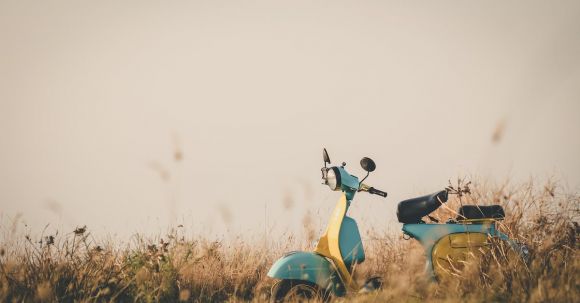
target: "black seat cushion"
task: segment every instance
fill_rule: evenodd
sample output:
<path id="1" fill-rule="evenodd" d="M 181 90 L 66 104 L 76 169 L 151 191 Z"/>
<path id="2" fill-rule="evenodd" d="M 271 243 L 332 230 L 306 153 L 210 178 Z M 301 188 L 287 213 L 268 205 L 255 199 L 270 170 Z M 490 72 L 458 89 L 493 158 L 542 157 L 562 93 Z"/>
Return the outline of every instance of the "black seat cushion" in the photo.
<path id="1" fill-rule="evenodd" d="M 398 204 L 397 211 L 397 215 L 399 222 L 407 224 L 419 223 L 421 222 L 421 218 L 429 214 L 434 211 L 442 205 L 440 204 L 447 201 L 448 197 L 448 193 L 444 190 L 433 194 L 411 199 L 406 200 L 402 201 Z"/>
<path id="2" fill-rule="evenodd" d="M 502 219 L 505 217 L 505 213 L 503 207 L 499 205 L 491 205 L 487 206 L 475 205 L 465 205 L 460 207 L 458 213 L 459 213 L 458 220 L 473 219 Z"/>

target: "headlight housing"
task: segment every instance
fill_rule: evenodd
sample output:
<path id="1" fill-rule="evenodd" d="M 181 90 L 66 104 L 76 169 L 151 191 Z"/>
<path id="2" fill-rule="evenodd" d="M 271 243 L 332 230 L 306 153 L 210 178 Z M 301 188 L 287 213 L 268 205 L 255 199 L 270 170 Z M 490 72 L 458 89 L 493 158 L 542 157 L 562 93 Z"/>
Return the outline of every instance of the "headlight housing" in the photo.
<path id="1" fill-rule="evenodd" d="M 340 172 L 337 167 L 332 167 L 327 169 L 323 167 L 323 174 L 324 184 L 329 186 L 330 190 L 336 191 L 340 189 L 341 185 Z"/>

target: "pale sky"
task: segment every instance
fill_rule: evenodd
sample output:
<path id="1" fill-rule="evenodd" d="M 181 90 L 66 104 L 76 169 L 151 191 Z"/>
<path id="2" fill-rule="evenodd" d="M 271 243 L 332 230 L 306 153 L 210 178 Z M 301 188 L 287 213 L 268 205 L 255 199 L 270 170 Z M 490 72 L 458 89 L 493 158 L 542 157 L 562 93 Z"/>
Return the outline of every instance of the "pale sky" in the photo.
<path id="1" fill-rule="evenodd" d="M 580 190 L 580 1 L 327 1 L 0 1 L 0 225 L 6 226 L 18 215 L 35 231 L 47 225 L 67 231 L 86 224 L 96 235 L 115 234 L 122 237 L 135 233 L 154 234 L 182 223 L 191 233 L 222 234 L 263 234 L 266 216 L 270 231 L 301 231 L 307 210 L 317 224 L 325 223 L 339 195 L 320 185 L 321 149 L 326 146 L 335 164 L 345 161 L 351 173 L 363 175 L 358 162 L 363 155 L 373 158 L 378 166 L 367 182 L 390 193 L 388 199 L 361 194 L 356 197 L 351 212 L 363 230 L 373 227 L 397 229 L 395 210 L 397 201 L 442 189 L 449 179 L 475 174 L 493 182 L 557 176 L 568 191 Z M 492 137 L 499 127 L 500 140 L 494 143 Z"/>

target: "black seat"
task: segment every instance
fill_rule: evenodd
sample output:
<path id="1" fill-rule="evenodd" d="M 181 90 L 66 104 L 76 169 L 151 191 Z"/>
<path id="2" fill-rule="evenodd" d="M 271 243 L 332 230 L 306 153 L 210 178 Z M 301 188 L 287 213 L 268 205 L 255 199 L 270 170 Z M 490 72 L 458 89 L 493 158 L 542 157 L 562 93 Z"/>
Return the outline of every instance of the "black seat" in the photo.
<path id="1" fill-rule="evenodd" d="M 459 208 L 457 220 L 474 219 L 502 219 L 505 217 L 505 213 L 503 207 L 499 205 L 491 205 L 487 206 L 477 205 L 465 205 Z"/>
<path id="2" fill-rule="evenodd" d="M 444 190 L 433 194 L 411 199 L 406 200 L 402 201 L 398 204 L 397 211 L 397 215 L 399 222 L 407 224 L 419 223 L 421 222 L 421 218 L 429 214 L 434 211 L 442 205 L 440 204 L 447 201 L 448 197 L 448 193 Z"/>

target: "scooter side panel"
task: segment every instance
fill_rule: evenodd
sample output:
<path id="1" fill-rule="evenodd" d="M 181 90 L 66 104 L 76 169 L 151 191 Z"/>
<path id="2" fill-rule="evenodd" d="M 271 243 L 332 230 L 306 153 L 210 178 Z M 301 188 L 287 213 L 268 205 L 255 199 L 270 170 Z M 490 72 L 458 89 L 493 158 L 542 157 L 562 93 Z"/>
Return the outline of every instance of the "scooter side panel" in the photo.
<path id="1" fill-rule="evenodd" d="M 456 233 L 474 233 L 472 232 L 485 233 L 495 235 L 495 229 L 493 223 L 486 223 L 482 224 L 403 224 L 403 232 L 421 242 L 424 247 L 431 247 L 441 238 L 446 235 Z"/>
<path id="2" fill-rule="evenodd" d="M 344 289 L 336 271 L 334 266 L 324 257 L 313 252 L 304 252 L 296 251 L 287 254 L 275 262 L 267 274 L 270 277 L 280 279 L 302 280 L 314 283 L 326 290 L 330 290 L 336 295 L 343 296 Z"/>
<path id="3" fill-rule="evenodd" d="M 490 248 L 488 238 L 488 234 L 485 233 L 470 232 L 466 233 L 454 233 L 443 237 L 433 246 L 431 257 L 433 265 L 433 271 L 438 278 L 449 276 L 457 270 L 461 269 L 470 258 L 478 257 L 487 253 Z"/>
<path id="4" fill-rule="evenodd" d="M 486 222 L 482 224 L 403 224 L 403 232 L 413 238 L 417 239 L 422 245 L 424 247 L 427 258 L 427 265 L 426 270 L 434 276 L 433 267 L 433 261 L 432 257 L 434 245 L 442 238 L 450 234 L 461 233 L 479 233 L 488 234 L 492 236 L 496 236 L 497 232 L 493 223 L 489 222 Z"/>

